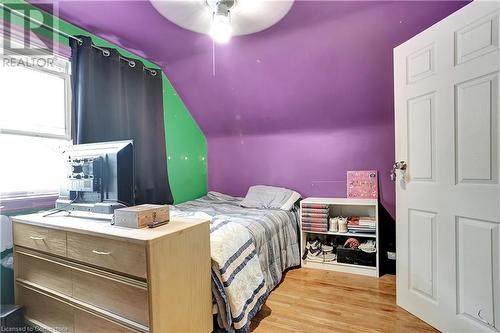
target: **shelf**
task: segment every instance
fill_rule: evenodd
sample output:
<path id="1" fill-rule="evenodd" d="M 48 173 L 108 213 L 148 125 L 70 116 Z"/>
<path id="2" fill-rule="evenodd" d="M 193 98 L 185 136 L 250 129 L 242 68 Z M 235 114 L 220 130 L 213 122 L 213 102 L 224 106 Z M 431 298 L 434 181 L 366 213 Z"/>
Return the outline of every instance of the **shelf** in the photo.
<path id="1" fill-rule="evenodd" d="M 338 265 L 352 267 L 362 268 L 367 269 L 371 269 L 376 270 L 376 267 L 374 266 L 359 265 L 355 264 L 340 263 L 335 260 L 334 261 L 330 261 L 322 262 L 311 260 L 306 259 L 302 261 L 304 261 L 308 263 L 314 263 L 328 265 Z"/>
<path id="2" fill-rule="evenodd" d="M 348 238 L 350 237 L 357 238 L 360 242 L 369 240 L 375 242 L 378 249 L 379 247 L 379 233 L 378 228 L 379 224 L 378 199 L 333 198 L 322 197 L 310 197 L 301 201 L 301 215 L 302 213 L 303 205 L 312 204 L 329 205 L 329 218 L 336 216 L 343 216 L 347 217 L 358 216 L 369 216 L 375 219 L 375 228 L 366 233 L 358 233 L 356 229 L 345 232 L 302 230 L 302 215 L 300 218 L 300 238 L 301 248 L 303 248 L 308 238 L 314 239 L 320 235 L 329 236 L 342 236 Z M 339 263 L 336 261 L 326 263 L 304 260 L 301 261 L 303 267 L 308 268 L 318 269 L 377 277 L 379 273 L 379 252 L 375 252 L 375 266 L 369 266 Z M 341 239 L 339 239 L 334 242 L 338 243 Z M 329 224 L 325 226 L 328 228 Z"/>
<path id="3" fill-rule="evenodd" d="M 301 204 L 307 203 L 314 204 L 318 204 L 341 205 L 359 205 L 378 206 L 378 199 L 365 199 L 343 198 L 324 198 L 314 197 L 310 197 L 301 201 Z"/>
<path id="4" fill-rule="evenodd" d="M 336 261 L 331 261 L 333 262 L 325 262 L 321 264 L 330 265 L 337 265 L 349 267 L 353 267 L 367 269 L 376 270 L 376 267 L 372 266 L 361 265 L 342 263 L 340 263 Z"/>
<path id="5" fill-rule="evenodd" d="M 375 234 L 363 233 L 355 233 L 349 232 L 345 233 L 339 232 L 325 231 L 327 232 L 318 231 L 300 230 L 304 233 L 322 234 L 329 235 L 333 235 L 346 236 L 364 238 L 375 238 L 378 236 L 374 233 Z"/>
<path id="6" fill-rule="evenodd" d="M 307 260 L 302 260 L 302 267 L 307 268 L 320 269 L 324 270 L 342 272 L 347 273 L 364 275 L 368 276 L 377 277 L 378 275 L 377 268 L 372 266 L 367 266 L 351 264 L 339 263 L 335 261 L 322 263 L 322 262 L 311 261 L 306 259 Z"/>

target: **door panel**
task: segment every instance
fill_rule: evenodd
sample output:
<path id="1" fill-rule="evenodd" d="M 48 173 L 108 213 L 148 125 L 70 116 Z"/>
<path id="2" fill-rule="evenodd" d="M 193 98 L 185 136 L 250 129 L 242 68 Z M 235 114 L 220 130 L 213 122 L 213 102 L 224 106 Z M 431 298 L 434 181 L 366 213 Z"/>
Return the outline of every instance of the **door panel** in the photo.
<path id="1" fill-rule="evenodd" d="M 436 302 L 437 294 L 437 275 L 436 266 L 437 262 L 436 251 L 436 224 L 437 214 L 432 212 L 428 212 L 410 209 L 409 214 L 409 244 L 410 250 L 408 259 L 410 268 L 409 283 L 411 290 L 422 296 L 430 299 Z"/>
<path id="2" fill-rule="evenodd" d="M 408 127 L 407 131 L 408 139 L 408 159 L 407 163 L 412 167 L 412 181 L 434 181 L 435 167 L 434 168 L 435 158 L 435 154 L 434 143 L 435 139 L 434 128 L 434 107 L 435 103 L 434 98 L 434 92 L 423 96 L 411 99 L 408 102 L 407 113 Z"/>
<path id="3" fill-rule="evenodd" d="M 456 149 L 457 183 L 474 183 L 478 184 L 485 183 L 498 183 L 498 130 L 497 126 L 498 112 L 498 71 L 497 73 L 470 80 L 456 85 Z"/>
<path id="4" fill-rule="evenodd" d="M 419 80 L 427 77 L 435 73 L 434 45 L 432 44 L 427 46 L 422 49 L 415 52 L 407 57 L 407 82 L 412 83 Z"/>
<path id="5" fill-rule="evenodd" d="M 455 33 L 456 55 L 456 64 L 460 64 L 478 57 L 498 49 L 500 44 L 499 13 L 497 12 L 492 15 L 489 15 L 476 21 L 471 24 L 466 26 Z"/>
<path id="6" fill-rule="evenodd" d="M 499 293 L 498 286 L 500 286 L 499 275 L 499 264 L 498 260 L 500 225 L 486 221 L 461 217 L 457 217 L 457 293 L 459 301 L 457 305 L 457 313 L 468 320 L 472 320 L 483 325 L 497 327 L 498 319 L 494 312 L 496 307 L 500 306 L 498 303 Z"/>

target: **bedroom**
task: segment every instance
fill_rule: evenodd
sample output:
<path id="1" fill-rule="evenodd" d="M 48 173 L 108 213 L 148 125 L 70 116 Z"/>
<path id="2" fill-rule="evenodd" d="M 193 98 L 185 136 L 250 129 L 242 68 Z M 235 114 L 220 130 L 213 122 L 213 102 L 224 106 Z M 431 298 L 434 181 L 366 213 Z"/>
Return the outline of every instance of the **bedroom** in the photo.
<path id="1" fill-rule="evenodd" d="M 402 331 L 493 332 L 500 330 L 500 231 L 499 143 L 500 1 L 229 1 L 164 1 L 160 0 L 108 1 L 11 0 L 1 2 L 2 62 L 0 69 L 0 136 L 1 318 L 2 330 L 189 332 L 279 332 Z M 124 207 L 146 204 L 161 206 Z"/>

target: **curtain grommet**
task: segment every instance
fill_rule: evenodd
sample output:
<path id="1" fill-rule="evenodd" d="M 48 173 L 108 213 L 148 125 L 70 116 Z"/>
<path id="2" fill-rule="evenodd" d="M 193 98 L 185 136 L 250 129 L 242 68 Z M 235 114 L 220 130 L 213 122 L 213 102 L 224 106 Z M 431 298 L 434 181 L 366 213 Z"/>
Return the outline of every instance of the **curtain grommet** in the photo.
<path id="1" fill-rule="evenodd" d="M 150 72 L 152 76 L 156 76 L 157 75 L 157 71 L 151 70 L 150 71 Z"/>
<path id="2" fill-rule="evenodd" d="M 130 67 L 134 68 L 136 65 L 137 64 L 133 61 L 129 61 L 128 63 Z"/>
<path id="3" fill-rule="evenodd" d="M 110 55 L 110 51 L 106 50 L 103 50 L 102 52 L 104 56 L 108 57 Z"/>
<path id="4" fill-rule="evenodd" d="M 78 39 L 77 42 L 78 45 L 82 46 L 84 44 L 83 41 L 84 40 Z"/>

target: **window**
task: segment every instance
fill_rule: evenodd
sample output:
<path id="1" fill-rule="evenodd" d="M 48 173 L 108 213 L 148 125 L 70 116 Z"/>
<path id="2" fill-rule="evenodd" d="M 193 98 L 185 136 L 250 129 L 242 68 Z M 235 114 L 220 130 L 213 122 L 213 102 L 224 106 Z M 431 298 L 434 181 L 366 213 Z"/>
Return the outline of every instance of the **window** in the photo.
<path id="1" fill-rule="evenodd" d="M 71 144 L 70 134 L 71 112 L 70 64 L 68 60 L 51 56 L 44 61 L 37 61 L 34 67 L 34 58 L 21 54 L 10 55 L 9 61 L 3 61 L 0 66 L 0 199 L 19 197 L 39 196 L 43 194 L 54 194 L 58 192 L 65 169 L 62 151 L 63 147 Z"/>

